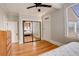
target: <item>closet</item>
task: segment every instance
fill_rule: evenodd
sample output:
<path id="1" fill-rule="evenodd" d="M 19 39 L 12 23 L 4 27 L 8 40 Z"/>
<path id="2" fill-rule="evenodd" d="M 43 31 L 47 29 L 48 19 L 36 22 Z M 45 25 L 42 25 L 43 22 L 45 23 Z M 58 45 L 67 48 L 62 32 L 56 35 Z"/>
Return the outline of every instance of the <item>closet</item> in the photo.
<path id="1" fill-rule="evenodd" d="M 7 56 L 11 55 L 11 32 L 9 31 L 2 31 L 1 29 L 0 34 L 0 56 Z"/>
<path id="2" fill-rule="evenodd" d="M 23 21 L 23 42 L 26 43 L 38 41 L 42 40 L 41 39 L 41 22 L 39 21 Z"/>

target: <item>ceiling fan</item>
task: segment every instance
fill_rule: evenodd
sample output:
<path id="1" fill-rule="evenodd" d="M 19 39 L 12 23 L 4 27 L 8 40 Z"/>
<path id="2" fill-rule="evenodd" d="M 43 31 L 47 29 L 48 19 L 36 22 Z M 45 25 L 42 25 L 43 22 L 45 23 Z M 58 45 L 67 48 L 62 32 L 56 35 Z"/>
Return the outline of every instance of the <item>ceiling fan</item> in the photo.
<path id="1" fill-rule="evenodd" d="M 38 8 L 36 7 L 49 7 L 49 8 L 53 6 L 49 5 L 48 5 L 40 3 L 34 3 L 35 5 L 27 7 L 27 9 L 29 9 L 34 7 Z M 38 13 L 39 12 L 42 10 L 38 9 Z"/>

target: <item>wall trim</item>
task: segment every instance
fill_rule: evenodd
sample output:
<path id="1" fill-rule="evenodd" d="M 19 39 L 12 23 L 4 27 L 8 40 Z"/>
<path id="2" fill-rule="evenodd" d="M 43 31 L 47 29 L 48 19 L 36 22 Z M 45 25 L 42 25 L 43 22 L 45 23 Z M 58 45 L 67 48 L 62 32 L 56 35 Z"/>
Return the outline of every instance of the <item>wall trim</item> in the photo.
<path id="1" fill-rule="evenodd" d="M 19 44 L 24 44 L 22 40 L 22 42 L 19 41 Z"/>
<path id="2" fill-rule="evenodd" d="M 65 44 L 52 40 L 45 40 L 51 43 L 59 46 L 63 45 Z"/>

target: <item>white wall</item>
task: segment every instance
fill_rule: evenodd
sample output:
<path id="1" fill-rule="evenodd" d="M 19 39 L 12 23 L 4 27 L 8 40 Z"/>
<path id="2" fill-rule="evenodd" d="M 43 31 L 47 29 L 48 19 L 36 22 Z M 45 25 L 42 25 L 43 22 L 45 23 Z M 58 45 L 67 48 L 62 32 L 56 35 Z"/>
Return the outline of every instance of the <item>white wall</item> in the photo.
<path id="1" fill-rule="evenodd" d="M 44 39 L 51 42 L 51 41 L 56 44 L 59 44 L 60 45 L 63 40 L 64 36 L 64 25 L 65 27 L 64 22 L 64 8 L 58 10 L 56 10 L 52 12 L 52 10 L 44 15 L 42 18 L 42 19 L 47 16 L 49 17 L 50 15 L 50 18 L 48 19 L 50 22 L 49 21 L 47 25 L 43 24 L 43 26 L 44 28 L 46 25 L 47 29 L 45 29 L 43 28 L 43 31 L 47 31 L 47 33 L 42 35 L 45 36 L 46 34 L 46 39 L 45 37 L 41 37 Z M 43 23 L 45 23 L 44 21 Z M 50 25 L 49 26 L 49 24 L 50 24 Z M 47 39 L 47 37 L 48 37 L 48 38 Z"/>
<path id="2" fill-rule="evenodd" d="M 19 23 L 18 25 L 19 20 L 19 16 L 16 14 L 10 13 L 6 13 L 8 19 L 7 20 L 7 29 L 11 31 L 11 36 L 12 34 L 11 40 L 12 38 L 12 43 L 17 43 L 19 39 L 19 28 L 18 30 L 19 26 L 18 27 Z"/>
<path id="3" fill-rule="evenodd" d="M 52 40 L 62 43 L 63 43 L 64 39 L 65 31 L 65 23 L 64 12 L 64 8 L 61 9 L 57 11 L 53 14 L 52 13 L 52 18 L 51 22 L 53 23 L 51 23 L 52 27 Z"/>
<path id="4" fill-rule="evenodd" d="M 17 24 L 17 22 L 15 21 L 10 21 L 6 22 L 8 23 L 7 27 L 8 25 L 7 29 L 11 31 L 11 39 L 12 43 L 17 43 L 18 42 L 18 38 L 17 34 L 18 30 L 17 27 L 18 29 Z"/>
<path id="5" fill-rule="evenodd" d="M 16 14 L 11 13 L 7 13 L 8 22 L 9 21 L 17 21 L 18 23 L 19 19 L 19 15 L 15 13 Z"/>
<path id="6" fill-rule="evenodd" d="M 7 17 L 4 11 L 0 8 L 0 30 L 7 30 Z"/>
<path id="7" fill-rule="evenodd" d="M 50 18 L 51 22 L 50 21 L 51 25 L 51 29 L 50 27 L 51 31 L 51 34 L 50 32 L 51 36 L 50 35 L 51 39 L 46 39 L 46 40 L 54 43 L 60 45 L 64 44 L 68 42 L 74 41 L 76 40 L 67 39 L 69 38 L 65 37 L 65 30 L 66 20 L 65 22 L 66 18 L 66 8 L 71 5 L 73 4 L 64 4 L 66 5 L 62 5 L 64 6 L 60 9 L 53 12 L 52 11 L 52 10 L 44 15 L 45 16 L 42 16 L 42 20 L 43 18 L 43 17 L 48 16 L 52 17 Z M 47 25 L 47 27 L 48 32 L 49 30 Z M 44 24 L 44 26 L 45 26 L 45 25 Z M 46 33 L 46 35 L 47 35 L 47 34 Z"/>
<path id="8" fill-rule="evenodd" d="M 49 40 L 51 39 L 51 19 L 50 15 L 46 15 L 46 13 L 42 18 L 42 39 Z"/>

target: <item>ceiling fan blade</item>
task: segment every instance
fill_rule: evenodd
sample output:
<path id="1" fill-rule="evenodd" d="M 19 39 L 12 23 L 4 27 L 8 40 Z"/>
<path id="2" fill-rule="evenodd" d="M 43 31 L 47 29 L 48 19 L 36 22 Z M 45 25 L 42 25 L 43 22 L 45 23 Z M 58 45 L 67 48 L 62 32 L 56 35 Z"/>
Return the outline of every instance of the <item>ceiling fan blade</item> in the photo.
<path id="1" fill-rule="evenodd" d="M 27 9 L 29 9 L 37 6 L 35 5 L 33 6 L 27 7 Z"/>
<path id="2" fill-rule="evenodd" d="M 53 7 L 51 5 L 47 5 L 43 4 L 45 5 L 42 4 L 39 6 L 44 7 Z"/>
<path id="3" fill-rule="evenodd" d="M 43 3 L 33 3 L 36 5 L 41 5 Z"/>

